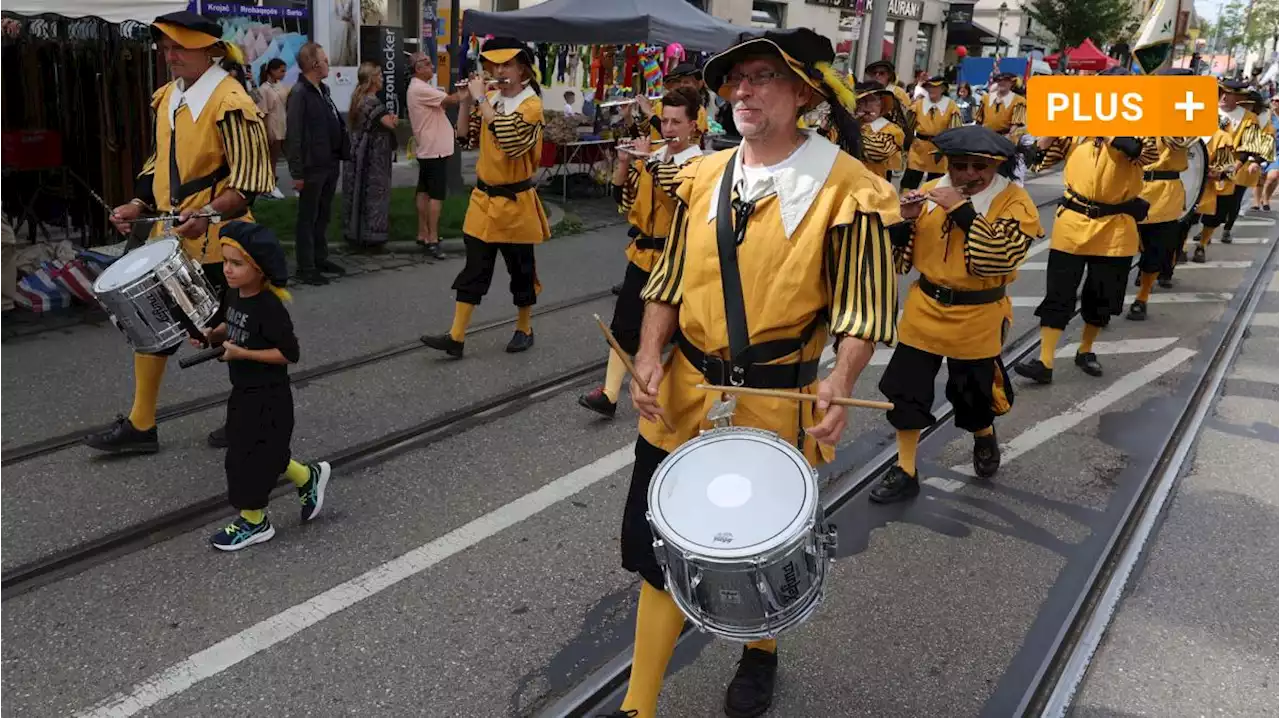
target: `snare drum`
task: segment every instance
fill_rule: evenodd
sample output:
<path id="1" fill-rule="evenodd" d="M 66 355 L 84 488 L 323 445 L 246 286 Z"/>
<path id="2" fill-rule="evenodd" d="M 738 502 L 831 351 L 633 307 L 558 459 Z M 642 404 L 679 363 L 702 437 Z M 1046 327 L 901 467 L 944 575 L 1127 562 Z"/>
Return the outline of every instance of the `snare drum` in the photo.
<path id="1" fill-rule="evenodd" d="M 710 430 L 679 447 L 659 465 L 649 487 L 647 517 L 657 539 L 654 543 L 656 557 L 663 568 L 667 590 L 686 617 L 702 630 L 737 641 L 746 642 L 774 637 L 806 620 L 820 604 L 829 550 L 835 545 L 835 531 L 823 525 L 816 473 L 800 451 L 771 432 L 737 427 Z"/>
<path id="2" fill-rule="evenodd" d="M 202 329 L 218 310 L 220 300 L 199 266 L 184 253 L 178 240 L 166 238 L 149 243 L 126 254 L 107 268 L 95 281 L 92 289 L 95 296 L 134 349 L 142 353 L 155 353 L 175 346 L 188 337 L 181 314 L 196 327 Z"/>

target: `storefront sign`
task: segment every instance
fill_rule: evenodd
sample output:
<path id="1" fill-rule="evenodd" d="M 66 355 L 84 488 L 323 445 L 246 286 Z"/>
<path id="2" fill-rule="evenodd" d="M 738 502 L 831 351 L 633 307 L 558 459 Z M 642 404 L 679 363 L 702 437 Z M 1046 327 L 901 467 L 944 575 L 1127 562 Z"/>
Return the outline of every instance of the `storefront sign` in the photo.
<path id="1" fill-rule="evenodd" d="M 308 10 L 304 7 L 299 8 L 289 7 L 270 7 L 227 2 L 205 2 L 200 3 L 202 13 L 211 16 L 230 15 L 268 19 L 304 19 L 308 17 Z"/>
<path id="2" fill-rule="evenodd" d="M 807 4 L 816 5 L 847 10 L 852 10 L 861 13 L 865 10 L 866 0 L 806 0 Z"/>
<path id="3" fill-rule="evenodd" d="M 377 64 L 382 71 L 383 79 L 383 88 L 379 95 L 389 112 L 400 116 L 404 116 L 401 77 L 406 77 L 405 61 L 403 49 L 403 31 L 400 27 L 384 26 L 365 26 L 361 28 L 360 41 L 362 60 Z"/>
<path id="4" fill-rule="evenodd" d="M 922 18 L 924 6 L 922 0 L 888 0 L 887 13 L 887 17 L 895 19 L 905 19 L 918 20 Z"/>

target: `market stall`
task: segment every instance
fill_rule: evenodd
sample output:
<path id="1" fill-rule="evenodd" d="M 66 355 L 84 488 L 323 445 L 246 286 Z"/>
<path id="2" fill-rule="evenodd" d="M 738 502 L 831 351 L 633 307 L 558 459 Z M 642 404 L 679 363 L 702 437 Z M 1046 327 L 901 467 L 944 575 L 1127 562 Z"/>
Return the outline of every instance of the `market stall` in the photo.
<path id="1" fill-rule="evenodd" d="M 1062 69 L 1091 72 L 1099 72 L 1119 64 L 1119 62 L 1103 53 L 1090 39 L 1086 39 L 1078 47 L 1066 49 L 1067 63 Z M 1055 53 L 1044 58 L 1051 67 L 1057 69 L 1062 62 L 1062 53 Z"/>

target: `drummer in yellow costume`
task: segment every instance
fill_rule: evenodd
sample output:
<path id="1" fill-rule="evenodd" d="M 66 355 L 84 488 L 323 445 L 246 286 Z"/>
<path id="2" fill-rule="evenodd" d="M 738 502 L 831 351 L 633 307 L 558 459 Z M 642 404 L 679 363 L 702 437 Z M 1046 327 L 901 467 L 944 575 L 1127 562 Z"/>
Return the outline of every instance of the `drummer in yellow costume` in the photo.
<path id="1" fill-rule="evenodd" d="M 1053 229 L 1046 275 L 1046 296 L 1035 312 L 1040 318 L 1041 356 L 1014 366 L 1017 373 L 1044 385 L 1052 382 L 1054 356 L 1060 336 L 1074 314 L 1078 298 L 1085 327 L 1074 363 L 1087 374 L 1101 377 L 1103 370 L 1091 346 L 1100 330 L 1109 324 L 1111 316 L 1122 313 L 1126 285 L 1132 259 L 1139 249 L 1137 222 L 1147 217 L 1148 203 L 1140 197 L 1143 189 L 1143 167 L 1158 161 L 1159 154 L 1154 140 L 1131 137 L 1042 137 L 1036 142 L 1041 156 L 1036 169 L 1045 169 L 1065 159 L 1064 181 L 1066 186 Z"/>
<path id="2" fill-rule="evenodd" d="M 1013 319 L 1012 304 L 1006 293 L 1032 243 L 1043 235 L 1037 208 L 1026 191 L 998 172 L 1007 162 L 1009 174 L 1017 147 L 999 134 L 978 125 L 945 130 L 935 138 L 937 150 L 948 158 L 948 174 L 904 195 L 903 216 L 914 222 L 892 228 L 896 268 L 901 275 L 917 269 L 921 278 L 911 286 L 898 326 L 899 342 L 880 382 L 880 390 L 894 405 L 887 418 L 897 431 L 899 462 L 871 491 L 869 498 L 879 504 L 907 500 L 919 494 L 916 451 L 921 431 L 933 425 L 934 380 L 945 357 L 948 367 L 947 398 L 955 408 L 955 426 L 974 435 L 973 464 L 975 474 L 984 478 L 994 475 L 1001 462 L 993 420 L 1010 409 L 1014 395 L 1000 356 L 1005 334 Z"/>
<path id="3" fill-rule="evenodd" d="M 891 172 L 901 167 L 905 140 L 904 129 L 882 114 L 884 106 L 882 100 L 892 95 L 880 83 L 868 81 L 856 83 L 854 93 L 857 101 L 855 117 L 861 124 L 862 153 L 861 158 L 872 174 L 891 180 Z"/>
<path id="4" fill-rule="evenodd" d="M 1217 226 L 1217 216 L 1218 199 L 1220 195 L 1234 193 L 1232 179 L 1237 164 L 1232 137 L 1227 130 L 1229 119 L 1219 116 L 1219 128 L 1212 136 L 1205 138 L 1209 169 L 1208 181 L 1193 215 L 1183 226 L 1182 241 L 1184 248 L 1191 226 L 1200 221 L 1204 225 L 1192 258 L 1193 262 L 1202 263 L 1206 262 L 1206 248 L 1212 237 L 1212 228 Z M 1186 261 L 1185 249 L 1180 249 L 1179 262 Z"/>
<path id="5" fill-rule="evenodd" d="M 979 103 L 975 115 L 976 123 L 1009 137 L 1015 143 L 1023 133 L 1026 122 L 1026 99 L 1012 90 L 1017 75 L 1002 71 L 994 76 L 997 84 L 997 91 L 988 93 Z"/>
<path id="6" fill-rule="evenodd" d="M 663 135 L 669 141 L 650 155 L 648 139 L 640 140 L 629 148 L 619 145 L 620 160 L 615 169 L 613 180 L 615 198 L 626 213 L 634 237 L 626 250 L 628 261 L 625 277 L 616 302 L 610 329 L 621 348 L 632 356 L 638 350 L 644 305 L 641 293 L 666 242 L 676 207 L 677 176 L 679 171 L 702 156 L 702 150 L 690 139 L 696 134 L 696 117 L 700 102 L 698 93 L 693 88 L 683 87 L 666 93 L 662 106 Z M 579 397 L 579 405 L 610 418 L 615 415 L 618 398 L 626 372 L 622 356 L 610 351 L 604 386 Z"/>
<path id="7" fill-rule="evenodd" d="M 1225 227 L 1221 241 L 1226 245 L 1232 242 L 1231 231 L 1239 214 L 1245 190 L 1259 185 L 1262 175 L 1262 167 L 1274 158 L 1274 143 L 1259 123 L 1257 115 L 1241 103 L 1248 98 L 1249 91 L 1247 83 L 1240 81 L 1221 81 L 1219 85 L 1220 95 L 1219 114 L 1228 124 L 1227 131 L 1231 136 L 1237 160 L 1229 193 L 1225 192 L 1219 193 L 1217 211 L 1214 217 L 1202 220 L 1205 228 L 1201 237 L 1202 247 L 1208 244 L 1217 226 Z"/>
<path id="8" fill-rule="evenodd" d="M 902 178 L 901 189 L 905 190 L 918 188 L 922 178 L 929 180 L 941 177 L 947 170 L 945 157 L 938 157 L 933 138 L 947 129 L 961 126 L 962 120 L 958 107 L 945 93 L 947 85 L 943 77 L 939 76 L 931 78 L 923 83 L 928 95 L 916 100 L 912 108 L 916 121 L 916 133 L 909 152 L 907 169 Z"/>
<path id="9" fill-rule="evenodd" d="M 1186 202 L 1186 190 L 1181 180 L 1181 173 L 1188 168 L 1188 152 L 1197 137 L 1160 137 L 1152 139 L 1159 154 L 1156 161 L 1144 167 L 1142 197 L 1149 205 L 1147 217 L 1139 223 L 1141 254 L 1139 262 L 1139 291 L 1127 315 L 1130 320 L 1146 320 L 1147 304 L 1154 286 L 1163 271 L 1172 266 L 1172 259 L 1181 243 L 1180 221 L 1183 215 Z M 1179 68 L 1166 68 L 1156 71 L 1156 75 L 1192 75 L 1192 70 Z M 1166 277 L 1161 286 L 1172 287 L 1172 280 Z"/>
<path id="10" fill-rule="evenodd" d="M 709 60 L 703 72 L 708 87 L 734 105 L 734 121 L 743 138 L 740 148 L 705 157 L 684 171 L 673 228 L 643 295 L 647 303 L 631 389 L 633 402 L 643 417 L 622 529 L 622 566 L 643 576 L 637 618 L 635 651 L 626 698 L 616 716 L 653 718 L 664 672 L 685 618 L 665 589 L 646 518 L 648 485 L 664 457 L 711 425 L 706 415 L 720 397 L 694 388 L 703 382 L 796 390 L 819 396 L 818 404 L 739 396 L 733 424 L 773 431 L 816 464 L 830 458 L 847 419 L 842 408 L 828 404 L 830 397 L 848 396 L 878 342 L 891 343 L 895 338 L 896 290 L 891 248 L 885 227 L 901 220 L 893 187 L 822 136 L 796 127 L 797 116 L 824 100 L 830 100 L 839 135 L 840 145 L 853 150 L 858 138 L 849 90 L 829 66 L 835 57 L 829 40 L 803 27 L 748 39 Z M 731 718 L 760 715 L 771 705 L 777 661 L 775 640 L 748 643 L 725 697 L 725 711 Z M 835 369 L 819 382 L 818 363 L 830 334 L 838 338 Z M 664 365 L 661 350 L 674 337 L 678 346 Z"/>
<path id="11" fill-rule="evenodd" d="M 222 223 L 232 219 L 253 221 L 248 209 L 256 195 L 273 190 L 274 172 L 265 126 L 254 102 L 228 69 L 244 60 L 237 47 L 221 41 L 221 26 L 195 13 L 181 11 L 157 17 L 151 31 L 174 79 L 153 94 L 152 107 L 155 112 L 156 148 L 139 175 L 134 200 L 113 210 L 112 221 L 123 234 L 131 230 L 130 222 L 147 212 L 176 213 L 182 217 L 171 233 L 180 238 L 184 252 L 203 266 L 204 273 L 219 294 L 225 290 L 218 233 Z M 86 443 L 92 448 L 112 453 L 155 453 L 159 448 L 155 409 L 168 358 L 177 348 L 156 354 L 135 354 L 135 395 L 129 416 L 119 418 L 109 431 L 90 437 Z M 225 436 L 220 428 L 209 437 L 212 444 L 225 446 Z M 157 222 L 152 231 L 155 237 L 171 231 Z M 212 323 L 221 323 L 220 312 Z"/>
<path id="12" fill-rule="evenodd" d="M 422 343 L 458 358 L 463 355 L 465 335 L 473 312 L 490 287 L 498 253 L 502 254 L 511 282 L 512 298 L 518 311 L 517 326 L 505 350 L 510 353 L 521 352 L 533 347 L 532 310 L 539 288 L 536 276 L 534 247 L 551 236 L 546 215 L 533 180 L 539 166 L 543 124 L 541 92 L 534 74 L 532 51 L 515 39 L 497 37 L 486 41 L 480 54 L 487 74 L 506 83 L 487 93 L 485 78 L 472 77 L 463 100 L 468 105 L 460 112 L 456 134 L 481 150 L 476 164 L 477 184 L 471 195 L 463 229 L 467 263 L 451 285 L 456 292 L 455 318 L 448 334 L 421 336 Z"/>

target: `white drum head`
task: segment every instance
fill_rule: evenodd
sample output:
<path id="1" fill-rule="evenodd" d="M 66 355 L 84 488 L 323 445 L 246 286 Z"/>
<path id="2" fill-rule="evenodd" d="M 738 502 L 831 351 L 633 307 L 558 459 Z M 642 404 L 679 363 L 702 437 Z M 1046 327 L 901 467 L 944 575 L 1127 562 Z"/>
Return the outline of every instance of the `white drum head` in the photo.
<path id="1" fill-rule="evenodd" d="M 649 490 L 649 510 L 660 535 L 672 547 L 709 558 L 734 559 L 755 556 L 784 545 L 805 531 L 814 518 L 818 499 L 817 483 L 812 470 L 800 452 L 769 432 L 738 428 L 711 431 L 677 449 L 656 471 Z"/>
<path id="2" fill-rule="evenodd" d="M 1198 204 L 1203 192 L 1206 188 L 1208 180 L 1208 155 L 1206 146 L 1203 140 L 1197 139 L 1188 150 L 1188 168 L 1180 173 L 1180 179 L 1184 186 L 1184 198 L 1183 217 L 1192 212 Z"/>
<path id="3" fill-rule="evenodd" d="M 179 242 L 174 239 L 162 239 L 147 244 L 128 253 L 110 265 L 95 281 L 93 289 L 95 293 L 113 291 L 136 281 L 180 250 Z"/>

